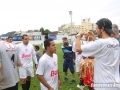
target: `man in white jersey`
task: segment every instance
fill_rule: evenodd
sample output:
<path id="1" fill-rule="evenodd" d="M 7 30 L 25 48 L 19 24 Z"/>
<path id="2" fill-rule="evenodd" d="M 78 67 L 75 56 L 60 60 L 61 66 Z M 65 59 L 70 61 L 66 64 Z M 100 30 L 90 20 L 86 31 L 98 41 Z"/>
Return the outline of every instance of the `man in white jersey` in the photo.
<path id="1" fill-rule="evenodd" d="M 93 33 L 91 32 L 88 33 L 90 39 L 91 38 L 95 41 L 84 45 L 81 45 L 81 41 L 80 43 L 81 38 L 83 35 L 82 31 L 81 33 L 80 31 L 78 35 L 77 34 L 76 45 L 76 51 L 81 52 L 85 56 L 89 56 L 93 55 L 95 57 L 94 66 L 94 86 L 95 90 L 119 90 L 117 86 L 115 86 L 115 84 L 120 83 L 119 72 L 119 43 L 116 39 L 111 37 L 111 34 L 115 34 L 114 33 L 112 30 L 112 23 L 109 19 L 105 18 L 101 18 L 103 19 L 98 20 L 96 24 L 96 31 L 98 35 L 101 39 L 96 40 L 96 39 Z M 99 83 L 99 87 L 98 85 Z"/>
<path id="2" fill-rule="evenodd" d="M 15 67 L 18 65 L 19 66 L 21 66 L 20 62 L 20 58 L 19 57 L 15 46 L 11 43 L 9 43 L 4 41 L 0 41 L 0 90 L 18 90 L 18 85 L 19 79 L 18 74 Z"/>
<path id="3" fill-rule="evenodd" d="M 56 54 L 55 55 L 56 51 L 56 46 L 55 42 L 51 39 L 48 39 L 44 41 L 44 45 L 46 50 L 47 50 L 45 54 L 40 58 L 38 68 L 36 72 L 38 78 L 41 83 L 40 86 L 41 84 L 41 90 L 58 90 L 58 83 L 60 88 L 62 85 L 59 74 L 58 67 L 58 58 Z"/>
<path id="4" fill-rule="evenodd" d="M 18 44 L 16 47 L 20 58 L 21 62 L 23 65 L 22 67 L 19 67 L 19 71 L 20 77 L 22 80 L 22 89 L 25 90 L 29 90 L 30 87 L 31 77 L 34 77 L 34 73 L 33 66 L 32 57 L 34 60 L 36 65 L 36 69 L 38 65 L 36 55 L 34 48 L 32 44 L 29 44 L 29 39 L 28 34 L 27 36 L 26 34 L 22 36 L 22 39 L 23 43 Z"/>

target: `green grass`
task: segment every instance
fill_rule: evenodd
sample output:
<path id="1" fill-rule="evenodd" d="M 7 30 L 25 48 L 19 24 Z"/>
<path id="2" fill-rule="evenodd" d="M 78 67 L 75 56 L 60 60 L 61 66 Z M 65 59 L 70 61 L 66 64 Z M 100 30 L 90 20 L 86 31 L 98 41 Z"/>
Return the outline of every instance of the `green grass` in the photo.
<path id="1" fill-rule="evenodd" d="M 68 78 L 69 78 L 67 82 L 63 83 L 62 84 L 62 88 L 58 89 L 61 90 L 80 90 L 76 87 L 79 82 L 79 78 L 77 72 L 76 75 L 76 82 L 73 84 L 69 84 L 72 78 L 72 73 L 71 75 L 70 71 L 68 71 Z M 61 80 L 62 82 L 64 78 L 63 65 L 63 56 L 62 49 L 61 48 L 62 44 L 57 44 L 57 52 L 56 52 L 58 56 L 58 68 Z M 32 77 L 32 80 L 30 90 L 40 90 L 40 83 L 36 76 L 35 75 L 33 79 Z M 22 90 L 21 86 L 21 82 L 19 82 L 19 90 Z M 40 50 L 42 53 L 42 47 L 40 44 Z M 88 90 L 86 87 L 84 90 Z"/>

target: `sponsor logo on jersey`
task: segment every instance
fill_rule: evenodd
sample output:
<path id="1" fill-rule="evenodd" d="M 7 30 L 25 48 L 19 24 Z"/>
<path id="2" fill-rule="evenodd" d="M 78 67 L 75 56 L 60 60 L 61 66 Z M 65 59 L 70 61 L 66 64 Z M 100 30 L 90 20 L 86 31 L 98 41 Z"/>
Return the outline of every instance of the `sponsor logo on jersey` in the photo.
<path id="1" fill-rule="evenodd" d="M 58 70 L 54 71 L 56 70 L 52 70 L 51 73 L 51 77 L 56 76 L 58 74 Z"/>
<path id="2" fill-rule="evenodd" d="M 31 54 L 22 54 L 22 58 L 31 58 Z"/>
<path id="3" fill-rule="evenodd" d="M 57 64 L 56 62 L 53 63 L 55 67 Z"/>
<path id="4" fill-rule="evenodd" d="M 25 49 L 26 53 L 28 50 L 29 49 Z"/>

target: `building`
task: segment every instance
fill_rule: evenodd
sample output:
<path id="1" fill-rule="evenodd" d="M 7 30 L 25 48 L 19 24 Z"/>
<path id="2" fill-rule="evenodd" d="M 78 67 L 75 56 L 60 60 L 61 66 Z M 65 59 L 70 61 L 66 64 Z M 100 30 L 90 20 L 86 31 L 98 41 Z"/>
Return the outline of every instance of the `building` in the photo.
<path id="1" fill-rule="evenodd" d="M 41 32 L 38 30 L 30 30 L 26 31 L 16 31 L 13 36 L 15 37 L 15 38 L 23 35 L 26 34 L 29 36 L 29 40 L 41 40 Z"/>
<path id="2" fill-rule="evenodd" d="M 88 32 L 90 30 L 95 30 L 95 23 L 91 23 L 91 19 L 89 18 L 85 18 L 87 19 L 82 19 L 81 21 L 81 25 L 74 25 L 76 24 L 72 22 L 72 26 L 71 23 L 67 24 L 61 25 L 62 26 L 58 28 L 58 32 L 59 30 L 60 32 L 65 34 L 66 33 L 70 35 L 74 35 L 80 31 L 80 30 L 84 32 Z"/>
<path id="3" fill-rule="evenodd" d="M 88 32 L 90 30 L 95 30 L 96 25 L 94 24 L 96 23 L 91 23 L 91 22 L 90 18 L 85 18 L 87 19 L 82 19 L 81 21 L 80 30 L 84 32 Z"/>
<path id="4" fill-rule="evenodd" d="M 80 32 L 80 25 L 75 25 L 75 23 L 73 21 L 71 25 L 71 23 L 67 24 L 61 25 L 62 26 L 58 28 L 58 31 L 62 33 L 63 34 L 71 34 L 69 35 L 73 34 L 76 34 L 79 30 Z"/>
<path id="5" fill-rule="evenodd" d="M 31 36 L 36 35 L 41 35 L 41 32 L 38 30 L 30 30 L 26 31 L 17 31 L 13 34 L 16 35 L 20 35 L 21 36 L 25 34 L 29 35 L 33 35 Z"/>

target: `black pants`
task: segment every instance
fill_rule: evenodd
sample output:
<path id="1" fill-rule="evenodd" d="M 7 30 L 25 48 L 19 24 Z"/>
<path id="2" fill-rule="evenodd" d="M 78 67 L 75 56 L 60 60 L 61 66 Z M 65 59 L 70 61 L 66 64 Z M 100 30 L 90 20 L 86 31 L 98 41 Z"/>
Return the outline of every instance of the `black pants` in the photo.
<path id="1" fill-rule="evenodd" d="M 17 82 L 15 86 L 4 89 L 2 90 L 18 90 L 18 84 Z"/>

